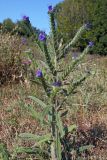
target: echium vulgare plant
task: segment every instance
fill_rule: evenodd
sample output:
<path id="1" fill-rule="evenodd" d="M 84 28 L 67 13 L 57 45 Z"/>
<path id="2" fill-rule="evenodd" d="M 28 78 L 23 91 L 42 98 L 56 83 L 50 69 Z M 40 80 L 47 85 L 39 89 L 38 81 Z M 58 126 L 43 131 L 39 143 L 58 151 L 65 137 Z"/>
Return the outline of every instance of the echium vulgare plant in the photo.
<path id="1" fill-rule="evenodd" d="M 36 80 L 40 82 L 40 83 L 43 87 L 46 94 L 46 103 L 34 96 L 29 96 L 29 98 L 35 101 L 37 101 L 35 102 L 41 106 L 41 108 L 42 112 L 40 114 L 35 111 L 31 105 L 28 106 L 29 110 L 31 111 L 33 116 L 37 118 L 42 124 L 42 126 L 46 126 L 45 125 L 49 127 L 48 131 L 50 131 L 49 133 L 41 136 L 32 134 L 30 133 L 22 133 L 18 136 L 22 138 L 32 139 L 36 141 L 37 149 L 39 144 L 41 147 L 41 143 L 45 143 L 49 145 L 49 148 L 46 153 L 48 153 L 51 160 L 62 160 L 62 159 L 66 160 L 70 159 L 67 153 L 67 144 L 64 140 L 64 138 L 67 133 L 72 131 L 72 129 L 76 127 L 75 125 L 71 126 L 64 126 L 62 118 L 67 114 L 67 110 L 65 110 L 66 106 L 65 106 L 67 99 L 70 95 L 74 94 L 75 89 L 88 77 L 89 73 L 90 72 L 86 72 L 82 77 L 78 79 L 74 82 L 75 81 L 67 83 L 64 82 L 69 81 L 69 77 L 73 70 L 89 51 L 92 46 L 93 48 L 93 42 L 89 42 L 89 43 L 82 53 L 77 57 L 73 59 L 72 60 L 62 71 L 62 69 L 59 65 L 66 55 L 69 54 L 69 49 L 73 47 L 77 43 L 79 39 L 85 31 L 89 30 L 89 24 L 84 24 L 78 31 L 75 36 L 69 43 L 65 44 L 60 47 L 58 46 L 60 45 L 56 30 L 55 17 L 54 19 L 55 13 L 54 8 L 51 6 L 48 7 L 48 12 L 50 19 L 51 28 L 52 44 L 53 46 L 51 52 L 52 52 L 50 55 L 47 39 L 45 32 L 42 32 L 39 34 L 37 42 L 38 46 L 45 57 L 44 67 L 46 67 L 46 70 L 41 68 L 40 65 L 37 69 L 35 74 Z M 64 85 L 66 85 L 65 89 Z M 35 152 L 35 150 L 32 151 Z"/>

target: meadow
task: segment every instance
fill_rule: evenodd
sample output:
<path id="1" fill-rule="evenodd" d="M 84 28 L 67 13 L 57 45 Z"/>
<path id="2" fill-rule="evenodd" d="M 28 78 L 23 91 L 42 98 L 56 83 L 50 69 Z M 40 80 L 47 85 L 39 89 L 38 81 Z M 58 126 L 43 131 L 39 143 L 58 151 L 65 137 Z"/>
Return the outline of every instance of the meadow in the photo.
<path id="1" fill-rule="evenodd" d="M 4 34 L 0 33 L 0 156 L 0 160 L 48 160 L 48 159 L 57 160 L 107 160 L 107 155 L 106 151 L 107 149 L 107 69 L 106 71 L 107 63 L 107 56 L 99 56 L 95 54 L 84 54 L 88 50 L 90 46 L 82 53 L 77 49 L 73 47 L 71 42 L 66 46 L 62 46 L 62 49 L 56 47 L 54 21 L 53 16 L 52 8 L 49 7 L 51 24 L 53 36 L 53 40 L 47 38 L 47 44 L 45 35 L 43 31 L 38 39 L 42 42 L 41 46 L 30 38 L 26 39 L 17 35 L 12 35 L 8 33 Z M 56 59 L 56 52 L 68 49 L 70 47 L 68 53 L 64 55 L 60 62 Z M 84 31 L 84 25 L 77 33 L 73 43 L 79 39 L 79 35 Z M 50 100 L 59 108 L 53 112 L 50 111 L 51 105 Z M 51 62 L 54 62 L 58 74 L 57 77 Z M 64 74 L 60 75 L 68 66 L 72 61 L 72 64 Z M 60 107 L 61 103 L 64 99 L 64 104 Z M 49 57 L 46 46 L 48 45 Z M 52 126 L 47 122 L 52 121 Z M 56 146 L 51 146 L 55 141 Z M 40 54 L 43 50 L 46 54 Z M 50 132 L 53 139 L 50 139 Z M 39 47 L 44 48 L 42 51 Z M 54 57 L 53 57 L 52 53 L 55 53 Z M 70 83 L 72 87 L 70 91 Z M 57 80 L 60 78 L 61 82 Z M 46 108 L 39 107 L 41 106 L 46 107 Z M 49 129 L 53 127 L 52 131 Z M 41 140 L 40 137 L 44 136 Z M 56 65 L 58 62 L 58 68 Z M 56 134 L 54 135 L 54 130 Z"/>

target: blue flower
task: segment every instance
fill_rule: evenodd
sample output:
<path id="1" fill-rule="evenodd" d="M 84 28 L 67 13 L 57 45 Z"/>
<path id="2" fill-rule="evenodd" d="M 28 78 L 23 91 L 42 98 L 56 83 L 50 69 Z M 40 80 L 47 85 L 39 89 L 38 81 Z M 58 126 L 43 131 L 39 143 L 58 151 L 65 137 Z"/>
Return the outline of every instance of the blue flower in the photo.
<path id="1" fill-rule="evenodd" d="M 88 22 L 88 23 L 85 24 L 85 28 L 87 29 L 91 29 L 92 28 L 92 24 Z"/>
<path id="2" fill-rule="evenodd" d="M 25 21 L 30 22 L 29 17 L 24 15 L 22 19 Z"/>
<path id="3" fill-rule="evenodd" d="M 89 47 L 93 47 L 94 46 L 94 42 L 90 41 L 88 45 Z"/>
<path id="4" fill-rule="evenodd" d="M 41 70 L 39 68 L 36 72 L 36 77 L 41 78 L 43 77 L 43 74 Z"/>
<path id="5" fill-rule="evenodd" d="M 53 8 L 51 4 L 49 7 L 48 5 L 48 11 L 49 13 L 53 12 Z"/>
<path id="6" fill-rule="evenodd" d="M 61 81 L 57 81 L 52 84 L 52 85 L 56 87 L 58 87 L 62 86 L 62 85 Z"/>
<path id="7" fill-rule="evenodd" d="M 41 41 L 45 41 L 46 40 L 46 36 L 45 32 L 41 32 L 39 35 L 39 40 Z"/>

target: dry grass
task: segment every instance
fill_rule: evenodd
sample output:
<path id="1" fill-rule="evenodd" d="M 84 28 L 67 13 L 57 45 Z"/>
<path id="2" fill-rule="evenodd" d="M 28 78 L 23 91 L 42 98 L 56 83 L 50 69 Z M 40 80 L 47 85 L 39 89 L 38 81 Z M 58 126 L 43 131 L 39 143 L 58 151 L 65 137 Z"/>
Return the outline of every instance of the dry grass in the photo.
<path id="1" fill-rule="evenodd" d="M 94 146 L 93 150 L 90 151 L 90 153 L 80 155 L 83 159 L 88 160 L 106 160 L 107 154 L 106 152 L 107 148 L 107 91 L 107 69 L 106 71 L 107 63 L 107 57 L 101 57 L 93 55 L 88 55 L 83 63 L 83 65 L 79 65 L 73 74 L 75 78 L 79 72 L 83 72 L 86 67 L 91 70 L 95 73 L 89 77 L 83 84 L 83 85 L 79 87 L 76 94 L 69 98 L 69 102 L 66 104 L 69 109 L 69 113 L 67 117 L 64 121 L 65 125 L 74 124 L 75 122 L 78 126 L 76 141 L 76 144 L 80 144 L 84 145 L 89 144 L 93 144 Z M 34 103 L 26 98 L 29 95 L 38 95 L 41 99 L 42 92 L 41 88 L 34 84 L 28 81 L 23 82 L 25 83 L 12 84 L 5 86 L 0 87 L 0 141 L 6 144 L 8 149 L 11 153 L 17 144 L 25 146 L 31 146 L 34 142 L 20 142 L 17 138 L 18 134 L 24 132 L 37 133 L 41 134 L 45 132 L 44 128 L 40 126 L 38 122 L 31 118 L 27 110 L 24 109 L 19 102 L 29 103 L 34 105 Z M 40 109 L 36 106 L 38 111 Z M 72 138 L 72 135 L 69 137 Z M 20 158 L 21 160 L 21 155 Z"/>

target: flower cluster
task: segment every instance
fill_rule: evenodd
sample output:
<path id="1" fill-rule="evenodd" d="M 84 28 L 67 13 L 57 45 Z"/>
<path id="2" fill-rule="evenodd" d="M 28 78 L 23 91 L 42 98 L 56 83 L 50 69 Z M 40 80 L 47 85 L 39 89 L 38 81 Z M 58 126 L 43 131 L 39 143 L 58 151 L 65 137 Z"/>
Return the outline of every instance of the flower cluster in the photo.
<path id="1" fill-rule="evenodd" d="M 53 8 L 51 4 L 49 7 L 48 5 L 48 13 L 52 13 L 54 9 Z"/>
<path id="2" fill-rule="evenodd" d="M 38 37 L 40 41 L 45 41 L 46 39 L 46 33 L 44 32 L 40 32 L 39 37 Z"/>
<path id="3" fill-rule="evenodd" d="M 29 17 L 24 15 L 22 18 L 24 21 L 30 22 Z"/>
<path id="4" fill-rule="evenodd" d="M 42 78 L 43 76 L 43 74 L 41 70 L 39 68 L 36 72 L 36 77 L 38 78 Z"/>
<path id="5" fill-rule="evenodd" d="M 93 47 L 94 46 L 94 42 L 90 41 L 88 45 L 89 47 Z"/>

